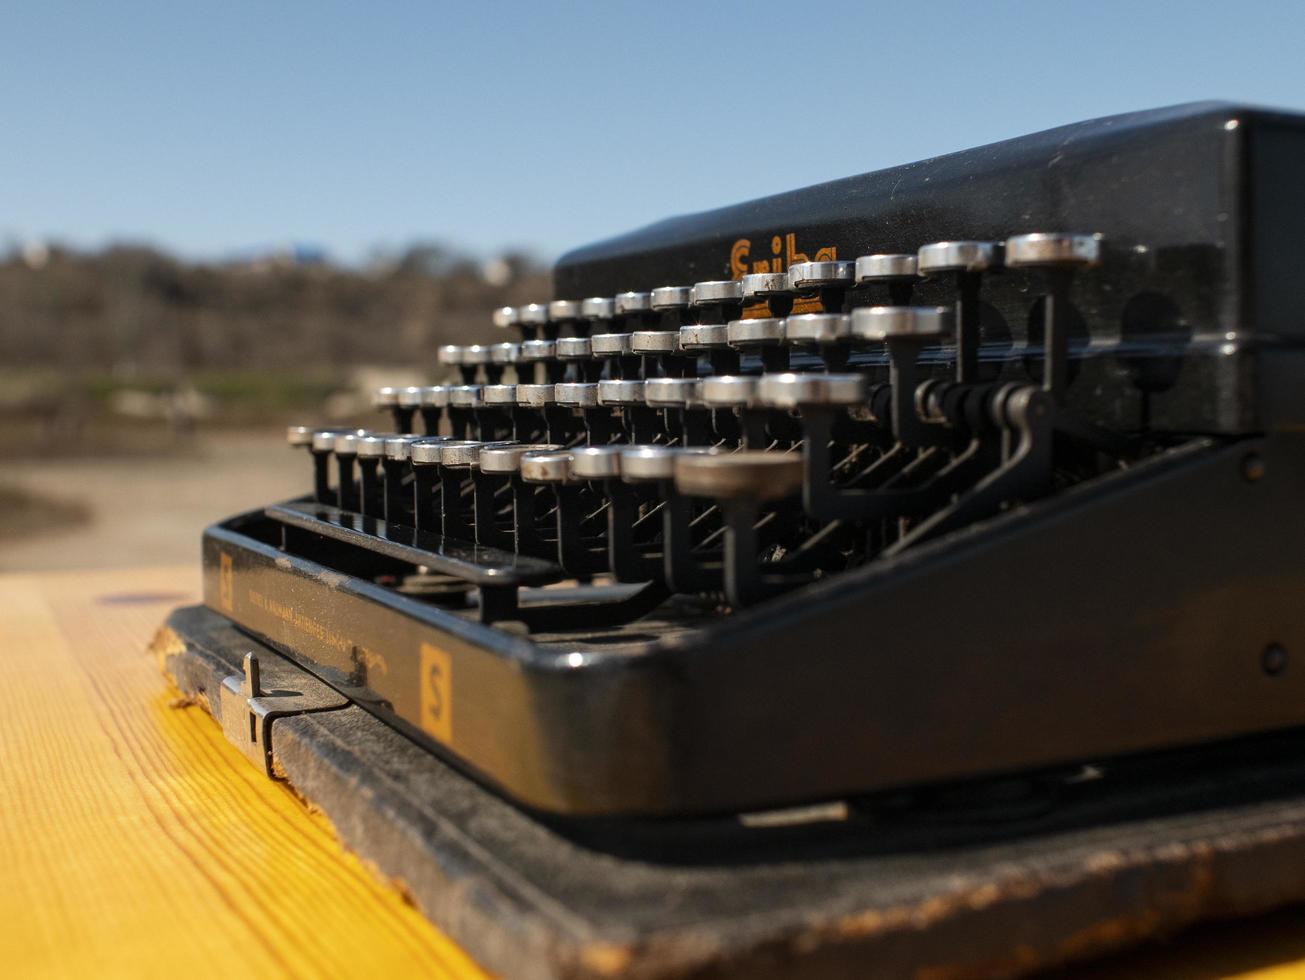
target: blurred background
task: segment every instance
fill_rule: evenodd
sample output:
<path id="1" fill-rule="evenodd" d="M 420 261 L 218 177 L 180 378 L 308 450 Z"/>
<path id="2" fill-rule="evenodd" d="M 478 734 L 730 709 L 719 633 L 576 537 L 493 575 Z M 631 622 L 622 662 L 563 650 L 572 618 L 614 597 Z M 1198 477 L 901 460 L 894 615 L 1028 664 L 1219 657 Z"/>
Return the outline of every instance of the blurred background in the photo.
<path id="1" fill-rule="evenodd" d="M 490 340 L 493 306 L 551 298 L 548 264 L 568 248 L 656 220 L 1104 115 L 1210 97 L 1305 109 L 1305 72 L 1298 51 L 1305 20 L 1298 3 L 1041 3 L 817 4 L 750 2 L 627 4 L 262 3 L 86 5 L 52 0 L 7 7 L 0 37 L 0 109 L 6 150 L 0 169 L 0 570 L 195 562 L 204 523 L 305 489 L 308 463 L 284 446 L 279 429 L 295 421 L 382 423 L 367 403 L 376 384 L 437 381 L 436 346 Z"/>

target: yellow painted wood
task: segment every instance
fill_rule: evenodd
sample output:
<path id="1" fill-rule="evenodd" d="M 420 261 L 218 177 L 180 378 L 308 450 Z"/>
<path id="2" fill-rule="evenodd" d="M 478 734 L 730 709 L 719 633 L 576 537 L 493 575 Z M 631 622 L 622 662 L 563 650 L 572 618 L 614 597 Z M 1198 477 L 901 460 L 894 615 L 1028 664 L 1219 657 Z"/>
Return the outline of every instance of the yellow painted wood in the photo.
<path id="1" fill-rule="evenodd" d="M 269 781 L 223 740 L 219 727 L 197 706 L 180 706 L 147 649 L 150 638 L 172 605 L 196 600 L 196 568 L 0 576 L 0 977 L 402 976 L 469 977 L 484 975 L 458 948 L 336 842 L 325 820 L 310 813 L 283 785 Z"/>
<path id="2" fill-rule="evenodd" d="M 224 740 L 216 723 L 197 706 L 180 705 L 146 649 L 155 629 L 172 606 L 196 600 L 197 569 L 192 568 L 0 575 L 0 977 L 164 977 L 253 976 L 482 977 L 477 965 L 338 844 L 325 820 L 314 815 L 282 785 L 267 780 Z M 1305 979 L 1305 910 L 1290 909 L 1247 923 L 1202 927 L 1174 941 L 1073 971 L 1076 980 L 1182 978 Z"/>

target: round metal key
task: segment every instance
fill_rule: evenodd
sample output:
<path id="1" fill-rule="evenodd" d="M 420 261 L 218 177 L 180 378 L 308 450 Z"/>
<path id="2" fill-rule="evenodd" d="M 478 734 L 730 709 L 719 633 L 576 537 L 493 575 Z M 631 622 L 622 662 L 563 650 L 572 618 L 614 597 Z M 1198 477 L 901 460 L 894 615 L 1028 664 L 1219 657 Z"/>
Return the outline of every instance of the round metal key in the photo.
<path id="1" fill-rule="evenodd" d="M 714 375 L 701 379 L 700 387 L 701 399 L 705 405 L 717 408 L 737 408 L 746 407 L 755 401 L 759 380 L 756 376 Z"/>
<path id="2" fill-rule="evenodd" d="M 548 311 L 549 319 L 553 322 L 562 322 L 579 319 L 581 315 L 581 302 L 574 300 L 554 300 L 548 304 Z"/>
<path id="3" fill-rule="evenodd" d="M 780 345 L 786 338 L 786 318 L 752 318 L 731 321 L 727 326 L 727 340 L 731 347 L 744 349 Z"/>
<path id="4" fill-rule="evenodd" d="M 671 480 L 674 475 L 675 460 L 685 454 L 707 454 L 719 452 L 713 448 L 701 447 L 628 446 L 622 447 L 621 470 L 621 478 L 626 483 L 639 483 Z"/>
<path id="5" fill-rule="evenodd" d="M 848 286 L 852 283 L 854 274 L 854 263 L 846 261 L 811 261 L 793 264 L 788 271 L 789 288 L 796 292 L 800 292 L 829 287 Z"/>
<path id="6" fill-rule="evenodd" d="M 515 386 L 518 405 L 533 408 L 541 408 L 555 403 L 555 388 L 554 384 L 519 383 Z"/>
<path id="7" fill-rule="evenodd" d="M 745 274 L 740 281 L 742 288 L 742 296 L 745 301 L 765 299 L 772 296 L 783 295 L 792 292 L 789 282 L 787 273 L 779 272 Z"/>
<path id="8" fill-rule="evenodd" d="M 876 306 L 858 308 L 852 311 L 852 333 L 857 339 L 878 342 L 900 337 L 941 338 L 952 333 L 954 322 L 954 311 L 948 307 L 900 306 Z"/>
<path id="9" fill-rule="evenodd" d="M 556 344 L 554 340 L 533 339 L 521 342 L 520 362 L 535 362 L 556 359 Z"/>
<path id="10" fill-rule="evenodd" d="M 865 403 L 868 389 L 866 379 L 860 374 L 813 373 L 785 373 L 762 375 L 757 390 L 757 402 L 770 407 L 788 409 L 809 405 L 838 405 L 851 406 Z"/>
<path id="11" fill-rule="evenodd" d="M 642 292 L 631 291 L 618 294 L 614 298 L 614 310 L 616 315 L 625 315 L 648 312 L 652 310 L 652 298 L 650 292 Z"/>
<path id="12" fill-rule="evenodd" d="M 592 354 L 597 357 L 629 356 L 632 352 L 632 335 L 628 333 L 605 333 L 593 335 L 590 339 Z"/>
<path id="13" fill-rule="evenodd" d="M 571 468 L 572 455 L 569 451 L 553 452 L 525 453 L 520 459 L 520 474 L 523 480 L 534 483 L 563 483 L 572 481 Z"/>
<path id="14" fill-rule="evenodd" d="M 790 316 L 785 320 L 785 338 L 788 342 L 797 343 L 832 344 L 845 340 L 850 336 L 850 320 L 847 315 L 835 313 L 813 313 Z"/>
<path id="15" fill-rule="evenodd" d="M 517 404 L 516 384 L 495 384 L 483 386 L 481 396 L 483 404 L 489 406 L 511 406 Z"/>
<path id="16" fill-rule="evenodd" d="M 686 309 L 691 303 L 692 287 L 684 286 L 664 286 L 655 288 L 651 292 L 651 305 L 654 310 Z"/>
<path id="17" fill-rule="evenodd" d="M 474 467 L 478 466 L 482 450 L 488 448 L 496 448 L 512 444 L 508 441 L 447 440 L 441 445 L 439 459 L 440 465 L 454 467 Z"/>
<path id="18" fill-rule="evenodd" d="M 571 473 L 576 479 L 599 480 L 619 477 L 621 469 L 622 446 L 592 446 L 570 450 L 571 460 Z"/>
<path id="19" fill-rule="evenodd" d="M 1009 267 L 1080 267 L 1096 265 L 1101 261 L 1101 237 L 1096 235 L 1058 232 L 1054 233 L 1031 233 L 1008 238 L 1005 245 L 1005 261 Z"/>
<path id="20" fill-rule="evenodd" d="M 612 405 L 640 405 L 645 404 L 644 388 L 645 382 L 641 380 L 604 380 L 597 383 L 598 391 L 597 396 L 599 404 Z"/>
<path id="21" fill-rule="evenodd" d="M 438 408 L 449 405 L 451 385 L 431 385 L 421 387 L 419 399 L 421 407 Z"/>
<path id="22" fill-rule="evenodd" d="M 450 390 L 450 405 L 461 408 L 477 408 L 483 404 L 483 385 L 476 384 L 474 385 L 460 385 L 452 386 Z"/>
<path id="23" fill-rule="evenodd" d="M 699 381 L 695 378 L 652 378 L 643 382 L 644 387 L 643 392 L 645 401 L 649 406 L 658 407 L 681 408 L 689 407 L 699 402 Z"/>
<path id="24" fill-rule="evenodd" d="M 695 283 L 691 290 L 690 297 L 690 305 L 695 306 L 727 304 L 741 302 L 743 298 L 742 283 L 737 280 L 718 280 Z"/>
<path id="25" fill-rule="evenodd" d="M 858 283 L 893 282 L 911 281 L 918 278 L 916 254 L 883 253 L 861 256 L 855 260 L 855 278 Z"/>
<path id="26" fill-rule="evenodd" d="M 549 304 L 539 303 L 530 303 L 518 308 L 517 315 L 520 325 L 534 328 L 545 325 L 550 321 Z"/>
<path id="27" fill-rule="evenodd" d="M 804 468 L 801 454 L 746 450 L 739 452 L 715 455 L 687 454 L 675 459 L 674 476 L 676 490 L 686 495 L 719 499 L 754 499 L 762 502 L 791 497 L 801 490 Z"/>
<path id="28" fill-rule="evenodd" d="M 551 444 L 513 444 L 498 446 L 486 446 L 480 450 L 479 467 L 483 473 L 508 475 L 519 472 L 521 460 L 527 453 L 553 452 L 562 450 L 562 446 Z"/>
<path id="29" fill-rule="evenodd" d="M 649 331 L 635 331 L 630 334 L 631 340 L 631 353 L 641 355 L 661 355 L 682 353 L 679 330 L 651 330 Z"/>
<path id="30" fill-rule="evenodd" d="M 557 360 L 589 360 L 592 356 L 591 341 L 589 337 L 559 337 L 555 343 L 555 349 Z"/>
<path id="31" fill-rule="evenodd" d="M 614 299 L 606 297 L 590 297 L 581 301 L 580 315 L 582 319 L 591 320 L 604 320 L 609 319 L 614 315 L 615 309 Z"/>
<path id="32" fill-rule="evenodd" d="M 413 443 L 423 439 L 442 438 L 436 437 L 421 436 L 414 434 L 403 434 L 389 437 L 385 439 L 384 452 L 387 459 L 398 461 L 406 461 L 410 459 L 410 448 Z"/>
<path id="33" fill-rule="evenodd" d="M 442 446 L 451 440 L 445 437 L 422 437 L 410 443 L 408 449 L 408 459 L 416 466 L 438 465 L 441 461 L 440 455 Z"/>
<path id="34" fill-rule="evenodd" d="M 510 365 L 516 363 L 520 356 L 520 343 L 504 342 L 490 345 L 490 361 L 495 364 L 502 365 Z"/>
<path id="35" fill-rule="evenodd" d="M 1001 266 L 1001 247 L 999 243 L 984 241 L 944 241 L 924 245 L 917 252 L 917 271 L 921 276 L 949 272 L 979 272 Z"/>
<path id="36" fill-rule="evenodd" d="M 714 348 L 723 348 L 728 346 L 728 324 L 695 324 L 681 327 L 679 333 L 679 340 L 681 348 L 686 351 L 706 350 Z"/>
<path id="37" fill-rule="evenodd" d="M 590 382 L 564 382 L 553 385 L 555 404 L 570 407 L 586 408 L 596 406 L 598 402 L 598 383 Z"/>

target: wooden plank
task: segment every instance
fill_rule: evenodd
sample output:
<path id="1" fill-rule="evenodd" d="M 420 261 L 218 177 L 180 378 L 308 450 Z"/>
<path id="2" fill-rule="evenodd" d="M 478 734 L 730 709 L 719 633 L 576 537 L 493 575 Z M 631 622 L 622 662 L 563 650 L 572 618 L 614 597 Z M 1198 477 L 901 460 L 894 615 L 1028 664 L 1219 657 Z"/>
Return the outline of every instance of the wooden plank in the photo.
<path id="1" fill-rule="evenodd" d="M 195 599 L 195 571 L 188 568 L 0 576 L 0 653 L 4 658 L 5 695 L 0 727 L 0 937 L 7 976 L 284 974 L 294 976 L 420 974 L 451 977 L 483 975 L 465 955 L 370 870 L 338 845 L 326 820 L 315 815 L 282 784 L 270 782 L 224 741 L 219 728 L 199 707 L 179 704 L 144 649 L 170 607 Z M 1072 975 L 1083 978 L 1132 977 L 1274 978 L 1305 975 L 1305 918 L 1299 910 L 1286 910 L 1251 922 L 1206 926 L 1180 940 L 1113 959 Z"/>
<path id="2" fill-rule="evenodd" d="M 269 781 L 232 748 L 200 706 L 180 704 L 145 650 L 168 608 L 197 597 L 197 569 L 193 568 L 0 576 L 0 642 L 6 693 L 0 715 L 0 881 L 0 949 L 16 975 L 282 974 L 292 976 L 387 975 L 482 976 L 476 965 L 403 899 L 339 846 L 326 819 L 314 815 L 282 784 Z"/>

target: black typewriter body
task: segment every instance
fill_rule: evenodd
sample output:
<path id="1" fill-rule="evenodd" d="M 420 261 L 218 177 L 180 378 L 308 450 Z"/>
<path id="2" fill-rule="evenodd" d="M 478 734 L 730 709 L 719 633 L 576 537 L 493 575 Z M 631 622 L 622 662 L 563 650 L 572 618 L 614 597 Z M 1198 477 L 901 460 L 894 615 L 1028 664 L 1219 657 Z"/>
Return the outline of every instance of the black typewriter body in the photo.
<path id="1" fill-rule="evenodd" d="M 314 493 L 215 524 L 203 537 L 205 604 L 380 718 L 528 808 L 568 818 L 735 813 L 1036 773 L 1068 773 L 1148 754 L 1229 744 L 1305 726 L 1305 360 L 1305 117 L 1210 103 L 1102 119 L 654 225 L 565 255 L 555 266 L 555 302 L 500 312 L 504 344 L 451 347 L 443 357 L 454 384 L 382 393 L 393 435 L 306 428 L 294 436 L 312 458 Z"/>

